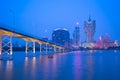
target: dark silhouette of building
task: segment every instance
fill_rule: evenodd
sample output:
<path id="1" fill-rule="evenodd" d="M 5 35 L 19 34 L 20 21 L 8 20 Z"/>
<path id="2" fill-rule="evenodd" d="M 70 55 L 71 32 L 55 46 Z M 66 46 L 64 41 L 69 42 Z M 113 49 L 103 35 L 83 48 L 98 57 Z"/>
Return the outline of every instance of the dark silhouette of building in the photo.
<path id="1" fill-rule="evenodd" d="M 52 34 L 52 41 L 54 42 L 65 46 L 68 47 L 70 39 L 70 35 L 68 30 L 64 28 L 58 28 L 54 30 Z"/>

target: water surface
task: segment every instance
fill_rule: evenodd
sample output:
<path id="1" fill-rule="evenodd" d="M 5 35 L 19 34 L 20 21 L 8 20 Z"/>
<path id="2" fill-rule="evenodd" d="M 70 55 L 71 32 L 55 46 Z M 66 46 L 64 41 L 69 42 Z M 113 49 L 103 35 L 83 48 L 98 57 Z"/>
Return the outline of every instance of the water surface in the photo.
<path id="1" fill-rule="evenodd" d="M 48 55 L 40 55 L 38 51 L 38 53 L 36 53 L 35 57 L 33 57 L 31 52 L 28 56 L 29 57 L 25 57 L 25 53 L 23 52 L 14 52 L 13 55 L 13 60 L 11 61 L 7 60 L 5 56 L 4 59 L 5 60 L 0 61 L 0 80 L 120 80 L 120 51 L 116 51 L 112 50 L 110 51 L 79 51 L 67 53 L 58 54 L 54 54 L 54 58 L 50 59 L 49 57 L 48 59 Z"/>

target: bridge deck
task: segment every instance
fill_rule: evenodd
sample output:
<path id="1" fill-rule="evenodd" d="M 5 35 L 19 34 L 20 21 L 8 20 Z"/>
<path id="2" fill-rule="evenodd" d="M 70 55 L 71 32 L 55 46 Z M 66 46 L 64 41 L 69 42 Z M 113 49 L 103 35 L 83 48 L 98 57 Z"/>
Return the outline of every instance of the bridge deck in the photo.
<path id="1" fill-rule="evenodd" d="M 18 38 L 28 41 L 36 42 L 40 44 L 46 44 L 51 46 L 55 46 L 59 48 L 63 48 L 63 46 L 56 44 L 55 43 L 46 41 L 32 36 L 21 33 L 14 30 L 9 29 L 5 28 L 4 28 L 0 26 L 0 35 L 12 36 Z"/>

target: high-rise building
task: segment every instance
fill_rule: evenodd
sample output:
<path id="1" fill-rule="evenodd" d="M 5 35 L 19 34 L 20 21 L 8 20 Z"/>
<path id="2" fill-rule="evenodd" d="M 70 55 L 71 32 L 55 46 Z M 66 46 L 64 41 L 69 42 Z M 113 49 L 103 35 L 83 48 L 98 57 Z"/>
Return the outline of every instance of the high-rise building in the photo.
<path id="1" fill-rule="evenodd" d="M 58 28 L 54 30 L 52 34 L 52 41 L 56 43 L 59 43 L 60 44 L 68 47 L 70 39 L 70 35 L 68 30 L 64 28 Z"/>
<path id="2" fill-rule="evenodd" d="M 76 25 L 75 29 L 73 33 L 73 47 L 79 47 L 81 45 L 80 40 L 80 31 L 79 22 L 77 22 Z"/>
<path id="3" fill-rule="evenodd" d="M 95 20 L 91 20 L 91 19 L 90 15 L 88 21 L 85 21 L 84 24 L 84 29 L 86 36 L 86 42 L 89 43 L 93 43 L 94 41 L 94 37 L 96 29 L 96 21 Z"/>

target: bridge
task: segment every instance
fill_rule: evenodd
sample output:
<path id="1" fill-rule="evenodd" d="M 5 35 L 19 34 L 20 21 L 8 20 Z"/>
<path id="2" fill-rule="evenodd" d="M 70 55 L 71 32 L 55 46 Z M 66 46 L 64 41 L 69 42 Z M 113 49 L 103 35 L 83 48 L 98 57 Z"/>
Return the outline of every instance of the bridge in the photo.
<path id="1" fill-rule="evenodd" d="M 58 48 L 59 52 L 63 52 L 64 51 L 64 47 L 55 43 L 43 40 L 39 38 L 25 34 L 18 32 L 17 31 L 2 27 L 1 25 L 0 27 L 0 59 L 2 59 L 2 53 L 5 52 L 9 54 L 10 58 L 12 57 L 13 51 L 13 44 L 12 46 L 13 37 L 22 39 L 23 40 L 26 42 L 25 51 L 26 55 L 27 54 L 29 50 L 29 46 L 28 43 L 31 42 L 32 42 L 33 46 L 32 47 L 33 54 L 34 54 L 36 50 L 35 49 L 35 43 L 38 43 L 40 48 L 41 49 L 39 49 L 41 53 L 42 49 L 42 46 L 40 45 L 45 44 L 46 45 L 46 49 L 45 49 L 47 53 L 48 48 L 47 50 L 47 46 L 49 46 L 53 47 L 54 53 L 56 52 L 56 48 L 57 50 Z M 7 47 L 7 49 L 3 49 L 6 47 Z M 8 39 L 7 40 L 7 41 L 4 40 Z"/>

